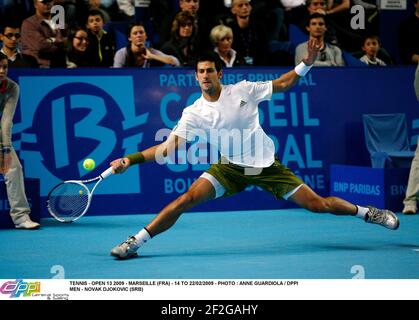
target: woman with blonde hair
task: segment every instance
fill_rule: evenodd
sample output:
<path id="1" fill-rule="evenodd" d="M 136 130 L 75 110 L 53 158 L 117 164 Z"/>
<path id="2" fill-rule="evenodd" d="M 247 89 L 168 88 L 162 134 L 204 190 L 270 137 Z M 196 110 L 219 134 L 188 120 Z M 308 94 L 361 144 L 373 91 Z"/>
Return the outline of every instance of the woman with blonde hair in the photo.
<path id="1" fill-rule="evenodd" d="M 214 46 L 214 50 L 219 56 L 222 61 L 226 67 L 240 66 L 245 64 L 244 59 L 238 56 L 237 52 L 232 48 L 233 38 L 233 32 L 231 28 L 224 25 L 217 25 L 211 30 L 210 35 L 210 39 Z"/>

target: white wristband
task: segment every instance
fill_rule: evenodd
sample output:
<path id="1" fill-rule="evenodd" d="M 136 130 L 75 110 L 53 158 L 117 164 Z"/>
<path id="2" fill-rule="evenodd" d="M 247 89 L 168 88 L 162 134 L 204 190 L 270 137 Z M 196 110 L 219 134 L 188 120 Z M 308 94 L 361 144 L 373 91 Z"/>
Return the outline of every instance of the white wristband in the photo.
<path id="1" fill-rule="evenodd" d="M 294 69 L 294 70 L 300 77 L 304 77 L 310 70 L 313 65 L 311 65 L 307 66 L 304 62 L 300 62 Z"/>

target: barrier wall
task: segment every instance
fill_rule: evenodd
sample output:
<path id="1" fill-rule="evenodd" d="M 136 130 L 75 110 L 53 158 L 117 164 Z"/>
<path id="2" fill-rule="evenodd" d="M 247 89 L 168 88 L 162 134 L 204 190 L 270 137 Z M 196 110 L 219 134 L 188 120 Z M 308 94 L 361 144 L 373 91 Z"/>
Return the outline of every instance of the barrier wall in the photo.
<path id="1" fill-rule="evenodd" d="M 20 104 L 16 113 L 13 138 L 15 148 L 20 151 L 26 177 L 40 179 L 41 205 L 42 215 L 47 215 L 44 202 L 49 189 L 62 180 L 91 178 L 106 169 L 110 161 L 125 154 L 154 145 L 162 138 L 155 135 L 163 128 L 174 128 L 184 108 L 201 95 L 192 71 L 188 69 L 161 68 L 139 70 L 131 69 L 27 70 L 10 70 L 10 76 L 19 82 L 21 89 Z M 274 140 L 279 158 L 323 196 L 329 193 L 329 168 L 331 164 L 370 166 L 369 156 L 365 147 L 362 124 L 362 114 L 402 112 L 407 114 L 412 146 L 419 131 L 419 107 L 413 91 L 414 68 L 315 68 L 290 91 L 274 95 L 271 101 L 260 103 L 260 117 L 263 128 Z M 147 164 L 130 168 L 124 175 L 112 176 L 99 186 L 89 214 L 113 214 L 154 213 L 182 193 L 209 165 L 199 163 L 198 159 L 205 156 L 205 151 L 195 143 L 190 147 L 187 155 L 180 155 L 197 164 L 175 164 L 167 165 Z M 251 188 L 241 194 L 227 199 L 220 199 L 200 206 L 195 210 L 236 210 L 282 208 L 290 205 L 286 201 L 276 201 L 272 196 L 256 188 Z M 263 81 L 275 78 L 289 70 L 284 68 L 224 70 L 223 83 L 234 83 L 242 80 Z M 98 167 L 89 173 L 82 168 L 82 162 L 86 158 L 94 158 Z"/>

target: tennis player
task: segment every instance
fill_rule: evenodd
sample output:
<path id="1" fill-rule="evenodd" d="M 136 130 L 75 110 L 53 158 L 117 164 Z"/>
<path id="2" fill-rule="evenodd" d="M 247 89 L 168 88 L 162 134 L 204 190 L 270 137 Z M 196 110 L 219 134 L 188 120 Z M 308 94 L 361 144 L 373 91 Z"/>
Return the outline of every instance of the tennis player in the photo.
<path id="1" fill-rule="evenodd" d="M 0 173 L 4 175 L 5 179 L 8 200 L 10 205 L 10 215 L 17 229 L 37 229 L 41 226 L 36 222 L 32 221 L 30 217 L 30 208 L 25 193 L 22 167 L 20 162 L 13 147 L 11 139 L 12 133 L 12 123 L 19 95 L 19 87 L 17 83 L 7 77 L 8 69 L 8 60 L 7 56 L 0 52 L 0 143 Z"/>
<path id="2" fill-rule="evenodd" d="M 175 223 L 182 213 L 205 201 L 225 196 L 229 196 L 244 190 L 249 185 L 256 185 L 271 193 L 278 199 L 283 198 L 313 212 L 320 213 L 330 213 L 336 215 L 350 215 L 360 218 L 366 222 L 378 224 L 393 230 L 399 228 L 399 220 L 393 212 L 372 207 L 361 207 L 336 197 L 322 197 L 318 195 L 289 169 L 275 159 L 273 142 L 262 129 L 259 122 L 258 107 L 259 102 L 270 99 L 273 93 L 284 92 L 296 84 L 299 79 L 307 74 L 312 66 L 319 51 L 319 43 L 314 39 L 309 41 L 307 57 L 292 70 L 272 81 L 264 82 L 254 82 L 242 81 L 233 85 L 222 85 L 220 80 L 223 75 L 219 58 L 214 53 L 206 53 L 196 61 L 196 77 L 203 95 L 192 105 L 184 109 L 181 119 L 172 131 L 167 140 L 146 150 L 117 159 L 110 163 L 115 173 L 122 173 L 131 165 L 152 161 L 160 161 L 161 157 L 166 157 L 186 141 L 193 140 L 199 134 L 212 132 L 216 130 L 226 132 L 237 131 L 241 133 L 241 146 L 217 146 L 222 156 L 218 163 L 214 164 L 193 183 L 188 191 L 169 204 L 145 227 L 136 234 L 111 250 L 111 255 L 122 260 L 137 256 L 137 250 L 150 239 L 168 229 Z M 259 141 L 258 146 L 251 141 Z"/>

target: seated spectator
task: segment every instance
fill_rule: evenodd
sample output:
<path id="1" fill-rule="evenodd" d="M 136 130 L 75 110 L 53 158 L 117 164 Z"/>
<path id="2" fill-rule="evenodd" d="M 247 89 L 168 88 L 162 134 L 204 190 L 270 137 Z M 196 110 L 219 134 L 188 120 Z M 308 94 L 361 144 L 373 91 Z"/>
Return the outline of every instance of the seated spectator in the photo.
<path id="1" fill-rule="evenodd" d="M 67 52 L 67 68 L 90 67 L 92 63 L 89 58 L 88 51 L 87 51 L 89 43 L 89 39 L 88 34 L 86 28 L 78 27 L 72 31 L 69 37 L 69 46 Z"/>
<path id="2" fill-rule="evenodd" d="M 342 56 L 342 52 L 339 47 L 330 44 L 325 41 L 324 36 L 327 29 L 324 15 L 317 13 L 313 13 L 310 17 L 308 21 L 307 30 L 308 30 L 310 39 L 316 39 L 320 43 L 321 47 L 320 51 L 316 60 L 314 63 L 315 66 L 344 66 L 345 64 Z M 307 54 L 307 41 L 298 45 L 296 49 L 295 62 L 297 66 Z"/>
<path id="3" fill-rule="evenodd" d="M 65 67 L 65 50 L 64 48 L 67 40 L 65 37 L 65 30 L 61 30 L 53 21 L 51 15 L 51 9 L 53 5 L 53 0 L 34 0 L 34 5 L 36 12 L 34 15 L 24 20 L 22 24 L 22 53 L 35 57 L 42 68 L 59 67 Z"/>
<path id="4" fill-rule="evenodd" d="M 310 15 L 314 13 L 319 13 L 325 15 L 327 10 L 326 0 L 307 0 L 306 3 L 307 10 Z"/>
<path id="5" fill-rule="evenodd" d="M 419 61 L 419 4 L 419 0 L 413 0 L 414 9 L 414 13 L 404 20 L 402 22 L 399 27 L 398 32 L 398 47 L 402 61 L 405 64 L 417 65 Z"/>
<path id="6" fill-rule="evenodd" d="M 363 62 L 368 65 L 373 66 L 386 66 L 386 63 L 382 60 L 377 57 L 377 55 L 380 49 L 380 44 L 379 37 L 377 36 L 372 35 L 370 36 L 365 37 L 362 49 L 365 54 L 359 59 Z"/>
<path id="7" fill-rule="evenodd" d="M 113 66 L 117 68 L 124 67 L 140 67 L 144 68 L 152 66 L 161 66 L 167 64 L 167 65 L 178 66 L 180 65 L 179 60 L 173 56 L 165 54 L 162 52 L 153 48 L 147 48 L 145 44 L 147 39 L 147 35 L 144 26 L 140 23 L 133 23 L 128 29 L 128 38 L 129 42 L 128 46 L 117 51 L 114 58 L 114 62 Z"/>
<path id="8" fill-rule="evenodd" d="M 115 41 L 112 35 L 103 29 L 104 25 L 104 19 L 101 11 L 95 10 L 90 10 L 88 16 L 87 21 L 87 25 L 89 40 L 88 53 L 90 61 L 92 61 L 92 66 L 99 67 L 108 67 L 112 66 L 113 62 L 113 58 L 115 53 Z"/>
<path id="9" fill-rule="evenodd" d="M 12 23 L 6 22 L 3 23 L 3 27 L 0 27 L 0 40 L 3 44 L 0 52 L 7 56 L 9 61 L 7 65 L 11 68 L 25 67 L 26 68 L 39 68 L 38 62 L 36 58 L 32 56 L 24 54 L 19 50 L 19 45 L 21 40 L 21 36 L 20 27 Z"/>
<path id="10" fill-rule="evenodd" d="M 233 21 L 228 25 L 233 31 L 235 38 L 233 49 L 235 49 L 239 55 L 243 57 L 247 65 L 267 65 L 268 45 L 267 33 L 262 23 L 258 23 L 251 15 L 252 7 L 249 0 L 233 0 L 232 3 L 231 11 L 234 17 Z"/>
<path id="11" fill-rule="evenodd" d="M 318 13 L 325 15 L 326 15 L 327 9 L 326 0 L 307 0 L 306 3 L 306 7 L 307 9 L 304 20 L 302 20 L 299 25 L 301 29 L 305 29 L 306 25 L 306 22 L 311 14 Z M 327 42 L 337 46 L 339 46 L 339 42 L 336 35 L 336 31 L 333 26 L 333 24 L 330 24 L 329 21 L 328 17 L 326 17 L 326 24 L 327 30 L 325 35 L 325 39 Z"/>
<path id="12" fill-rule="evenodd" d="M 236 51 L 232 48 L 233 38 L 233 34 L 232 29 L 226 26 L 222 25 L 218 25 L 212 29 L 210 34 L 210 38 L 212 42 L 215 47 L 214 50 L 219 56 L 223 63 L 225 67 L 230 67 L 243 65 L 245 64 L 243 58 L 238 56 Z"/>
<path id="13" fill-rule="evenodd" d="M 105 24 L 110 22 L 112 19 L 110 11 L 111 11 L 111 7 L 116 0 L 85 0 L 87 3 L 86 11 L 86 15 L 83 17 L 87 19 L 87 18 L 89 11 L 94 10 L 100 11 L 104 22 Z"/>
<path id="14" fill-rule="evenodd" d="M 194 40 L 197 52 L 203 52 L 211 49 L 211 45 L 209 41 L 208 42 L 210 31 L 214 25 L 219 24 L 214 22 L 215 17 L 208 15 L 207 12 L 202 10 L 201 5 L 202 4 L 200 0 L 179 0 L 179 6 L 181 11 L 185 11 L 189 12 L 193 16 L 195 20 L 195 24 L 197 27 L 196 36 Z M 213 1 L 209 1 L 212 3 L 209 5 L 214 6 Z"/>
<path id="15" fill-rule="evenodd" d="M 179 61 L 182 66 L 194 66 L 195 61 L 197 53 L 197 46 L 196 42 L 197 36 L 197 27 L 195 19 L 193 15 L 187 11 L 181 11 L 176 15 L 172 25 L 171 33 L 171 37 L 169 41 L 163 44 L 162 51 L 168 54 L 175 56 Z"/>

